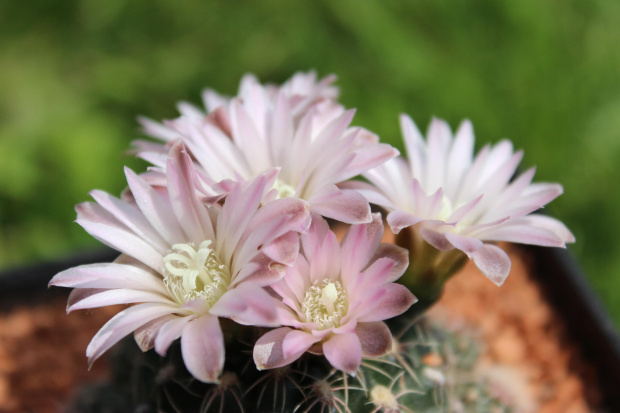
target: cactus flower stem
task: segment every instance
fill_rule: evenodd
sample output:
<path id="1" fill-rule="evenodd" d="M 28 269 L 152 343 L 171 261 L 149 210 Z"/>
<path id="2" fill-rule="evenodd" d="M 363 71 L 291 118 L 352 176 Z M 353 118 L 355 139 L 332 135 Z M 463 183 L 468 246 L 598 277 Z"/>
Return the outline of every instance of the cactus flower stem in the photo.
<path id="1" fill-rule="evenodd" d="M 467 255 L 458 249 L 442 251 L 427 243 L 420 235 L 416 227 L 412 226 L 404 229 L 395 237 L 395 243 L 409 251 L 409 266 L 399 281 L 410 289 L 419 300 L 409 311 L 416 314 L 422 314 L 440 298 L 443 286 L 452 276 L 462 268 L 467 261 Z"/>

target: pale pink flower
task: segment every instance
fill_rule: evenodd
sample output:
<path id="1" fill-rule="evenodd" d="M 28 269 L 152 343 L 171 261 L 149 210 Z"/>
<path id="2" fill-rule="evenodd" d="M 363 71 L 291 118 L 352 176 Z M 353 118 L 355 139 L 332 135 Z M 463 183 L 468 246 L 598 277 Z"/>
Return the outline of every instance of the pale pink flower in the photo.
<path id="1" fill-rule="evenodd" d="M 294 263 L 299 247 L 299 232 L 306 231 L 311 221 L 307 207 L 303 202 L 292 199 L 273 202 L 260 208 L 261 202 L 273 183 L 276 171 L 264 174 L 231 189 L 223 205 L 217 204 L 207 207 L 200 202 L 196 194 L 196 178 L 192 162 L 181 143 L 177 143 L 170 151 L 166 174 L 166 186 L 154 188 L 130 170 L 126 169 L 131 201 L 121 200 L 101 191 L 93 191 L 92 196 L 98 203 L 87 202 L 77 206 L 78 222 L 91 235 L 123 253 L 116 262 L 80 266 L 57 274 L 49 285 L 75 288 L 68 299 L 68 311 L 118 304 L 137 304 L 122 311 L 114 317 L 94 336 L 86 351 L 90 364 L 128 333 L 135 332 L 135 339 L 144 351 L 154 347 L 159 354 L 164 355 L 172 342 L 180 336 L 183 359 L 189 371 L 198 379 L 205 382 L 215 382 L 224 365 L 224 341 L 218 318 L 227 317 L 241 324 L 268 326 L 278 325 L 272 297 L 262 288 L 281 278 L 286 267 Z"/>
<path id="2" fill-rule="evenodd" d="M 244 74 L 240 83 L 238 94 L 235 98 L 248 103 L 259 111 L 250 111 L 252 115 L 263 116 L 262 107 L 275 105 L 278 95 L 282 94 L 290 105 L 292 116 L 298 118 L 305 113 L 312 105 L 322 101 L 328 100 L 332 101 L 338 98 L 339 93 L 338 88 L 331 84 L 337 79 L 333 74 L 319 80 L 315 71 L 297 73 L 280 86 L 271 84 L 262 85 L 254 74 Z M 205 89 L 202 93 L 202 99 L 205 110 L 187 102 L 179 102 L 176 107 L 183 118 L 197 125 L 201 125 L 206 121 L 221 127 L 228 135 L 230 132 L 230 123 L 228 107 L 233 98 L 228 96 L 222 95 L 211 89 Z M 173 142 L 183 137 L 175 128 L 168 125 L 170 121 L 166 121 L 162 124 L 146 117 L 139 117 L 139 121 L 142 125 L 146 134 L 154 138 L 167 142 Z M 137 146 L 161 151 L 161 147 L 153 147 L 151 142 L 136 141 Z"/>
<path id="3" fill-rule="evenodd" d="M 510 258 L 493 243 L 504 241 L 544 246 L 565 247 L 566 242 L 574 242 L 574 237 L 564 224 L 553 218 L 541 215 L 527 215 L 544 206 L 563 192 L 562 186 L 554 183 L 531 183 L 536 168 L 529 169 L 511 182 L 523 155 L 522 151 L 514 152 L 512 143 L 506 139 L 493 146 L 487 145 L 473 158 L 474 136 L 471 122 L 463 121 L 454 137 L 446 121 L 432 119 L 426 143 L 413 121 L 407 115 L 402 115 L 400 121 L 409 160 L 398 158 L 363 174 L 374 186 L 362 183 L 349 183 L 347 187 L 356 187 L 372 203 L 385 207 L 389 212 L 387 220 L 394 233 L 399 233 L 403 228 L 418 225 L 414 228 L 427 243 L 442 251 L 457 249 L 465 253 L 491 281 L 501 286 L 510 272 Z"/>
<path id="4" fill-rule="evenodd" d="M 283 299 L 277 307 L 282 327 L 268 332 L 257 341 L 254 348 L 254 359 L 258 369 L 269 369 L 286 365 L 294 361 L 307 351 L 316 354 L 324 354 L 333 367 L 350 374 L 355 374 L 364 356 L 373 357 L 385 354 L 392 346 L 391 332 L 382 320 L 394 317 L 406 311 L 417 300 L 405 286 L 393 282 L 401 276 L 408 264 L 408 251 L 391 244 L 380 244 L 383 234 L 383 226 L 380 214 L 373 214 L 371 223 L 352 225 L 341 244 L 322 218 L 315 216 L 309 231 L 302 235 L 303 254 L 299 255 L 294 266 L 288 269 L 284 278 L 270 287 Z"/>
<path id="5" fill-rule="evenodd" d="M 169 131 L 174 131 L 167 137 L 182 139 L 195 161 L 200 174 L 206 183 L 214 192 L 206 195 L 215 199 L 227 192 L 230 181 L 247 180 L 272 168 L 280 168 L 274 187 L 277 191 L 277 198 L 294 197 L 307 201 L 313 213 L 348 223 L 370 222 L 370 208 L 365 198 L 355 191 L 339 189 L 336 185 L 382 163 L 398 154 L 397 150 L 388 145 L 379 143 L 377 136 L 363 129 L 349 127 L 355 111 L 346 111 L 332 100 L 300 99 L 293 91 L 320 90 L 304 80 L 271 90 L 255 81 L 245 81 L 241 96 L 223 102 L 212 116 L 185 115 L 165 123 L 164 134 L 161 125 L 151 121 L 142 121 L 147 134 L 164 139 Z M 148 142 L 137 142 L 138 155 L 161 169 L 165 168 L 165 145 Z"/>

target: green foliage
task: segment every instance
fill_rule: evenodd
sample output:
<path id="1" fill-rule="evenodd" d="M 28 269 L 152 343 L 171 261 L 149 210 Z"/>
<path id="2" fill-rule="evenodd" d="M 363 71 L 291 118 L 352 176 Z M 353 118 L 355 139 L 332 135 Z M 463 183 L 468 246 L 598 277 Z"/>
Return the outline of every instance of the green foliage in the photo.
<path id="1" fill-rule="evenodd" d="M 599 293 L 620 321 L 620 302 L 614 295 L 619 286 L 620 217 L 615 209 L 620 200 L 615 181 L 620 145 L 618 116 L 620 89 L 620 24 L 620 3 L 614 0 L 525 2 L 467 1 L 402 2 L 398 0 L 283 2 L 218 1 L 36 0 L 24 2 L 9 0 L 0 3 L 0 240 L 0 265 L 8 266 L 95 245 L 72 221 L 74 204 L 87 199 L 87 191 L 95 187 L 117 194 L 123 186 L 122 164 L 142 170 L 145 165 L 121 154 L 139 134 L 134 118 L 140 113 L 157 119 L 175 116 L 173 102 L 180 100 L 199 101 L 199 89 L 208 86 L 233 94 L 243 73 L 253 71 L 264 81 L 280 82 L 298 70 L 317 69 L 320 74 L 338 73 L 344 105 L 359 108 L 354 122 L 376 131 L 384 140 L 402 148 L 396 114 L 407 111 L 424 127 L 433 114 L 447 119 L 455 127 L 464 116 L 474 121 L 479 146 L 507 136 L 526 152 L 523 168 L 538 164 L 537 180 L 563 182 L 566 193 L 549 208 L 575 232 L 578 242 L 573 248 Z"/>

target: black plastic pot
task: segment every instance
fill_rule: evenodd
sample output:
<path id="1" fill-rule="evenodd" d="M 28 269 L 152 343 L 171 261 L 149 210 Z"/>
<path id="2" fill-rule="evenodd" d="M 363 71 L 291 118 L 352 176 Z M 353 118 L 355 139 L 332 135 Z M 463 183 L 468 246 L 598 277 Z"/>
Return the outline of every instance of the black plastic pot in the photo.
<path id="1" fill-rule="evenodd" d="M 522 247 L 532 258 L 532 272 L 537 275 L 535 281 L 540 285 L 544 295 L 562 318 L 570 338 L 581 352 L 583 360 L 595 368 L 605 409 L 614 412 L 620 411 L 620 338 L 612 321 L 591 289 L 573 257 L 565 250 L 524 246 Z M 111 249 L 100 249 L 56 261 L 7 270 L 0 273 L 0 309 L 6 309 L 18 303 L 23 303 L 28 300 L 35 302 L 67 294 L 68 290 L 57 288 L 47 290 L 47 283 L 59 271 L 82 264 L 111 261 L 119 254 Z"/>

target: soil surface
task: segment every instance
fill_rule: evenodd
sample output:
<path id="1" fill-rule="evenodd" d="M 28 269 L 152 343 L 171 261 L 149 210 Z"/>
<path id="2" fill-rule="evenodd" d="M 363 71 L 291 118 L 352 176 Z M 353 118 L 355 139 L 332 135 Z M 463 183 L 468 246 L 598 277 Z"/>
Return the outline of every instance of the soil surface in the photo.
<path id="1" fill-rule="evenodd" d="M 470 263 L 448 283 L 442 299 L 430 312 L 431 317 L 457 330 L 462 329 L 480 337 L 486 348 L 480 373 L 492 382 L 500 396 L 515 402 L 522 412 L 575 413 L 591 411 L 589 407 L 597 403 L 591 371 L 580 363 L 577 356 L 565 339 L 564 327 L 542 296 L 537 285 L 528 274 L 528 265 L 519 249 L 507 246 L 508 252 L 512 259 L 512 271 L 505 284 L 500 289 L 488 280 Z M 112 308 L 76 312 L 69 315 L 65 313 L 66 298 L 60 297 L 51 301 L 12 308 L 0 313 L 0 412 L 62 412 L 67 401 L 80 385 L 100 380 L 106 376 L 106 359 L 98 360 L 89 372 L 85 355 L 87 344 L 99 328 L 120 309 Z"/>
<path id="2" fill-rule="evenodd" d="M 565 413 L 591 412 L 600 402 L 597 393 L 593 370 L 581 362 L 577 353 L 566 338 L 565 326 L 547 303 L 534 279 L 535 275 L 529 276 L 527 257 L 517 246 L 501 245 L 511 257 L 512 265 L 511 273 L 504 284 L 499 288 L 483 276 L 471 261 L 447 283 L 441 299 L 429 312 L 429 316 L 456 330 L 462 329 L 477 334 L 486 347 L 482 362 L 481 373 L 495 385 L 497 393 L 515 404 L 518 412 Z"/>

